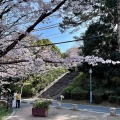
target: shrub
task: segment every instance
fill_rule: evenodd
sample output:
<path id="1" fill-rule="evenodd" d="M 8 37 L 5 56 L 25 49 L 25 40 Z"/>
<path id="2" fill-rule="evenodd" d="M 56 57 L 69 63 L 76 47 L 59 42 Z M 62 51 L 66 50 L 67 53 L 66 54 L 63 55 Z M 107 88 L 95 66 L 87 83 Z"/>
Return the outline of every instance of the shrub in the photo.
<path id="1" fill-rule="evenodd" d="M 81 71 L 80 74 L 74 78 L 74 79 L 70 84 L 70 86 L 80 86 L 82 82 L 81 81 L 83 77 L 84 79 L 84 75 Z"/>
<path id="2" fill-rule="evenodd" d="M 79 87 L 74 88 L 71 92 L 71 98 L 77 100 L 86 100 L 88 97 L 88 93 L 89 95 L 88 91 L 83 90 Z"/>
<path id="3" fill-rule="evenodd" d="M 34 88 L 31 89 L 33 95 L 37 94 L 36 93 L 36 89 Z"/>
<path id="4" fill-rule="evenodd" d="M 32 89 L 31 91 L 32 86 L 31 83 L 25 83 L 23 88 L 22 95 L 24 97 L 30 97 L 34 94 L 32 94 Z"/>
<path id="5" fill-rule="evenodd" d="M 119 105 L 120 103 L 120 97 L 117 97 L 116 100 Z"/>
<path id="6" fill-rule="evenodd" d="M 109 96 L 108 101 L 111 103 L 115 103 L 116 101 L 116 96 Z"/>
<path id="7" fill-rule="evenodd" d="M 37 100 L 33 105 L 33 108 L 40 108 L 49 109 L 49 106 L 52 102 L 49 100 L 42 100 L 41 99 Z"/>
<path id="8" fill-rule="evenodd" d="M 65 88 L 62 92 L 62 94 L 65 98 L 66 99 L 72 98 L 71 97 L 71 92 L 74 88 L 74 86 L 69 86 Z"/>
<path id="9" fill-rule="evenodd" d="M 102 102 L 104 97 L 104 91 L 101 87 L 100 89 L 97 89 L 93 91 L 93 102 L 98 104 Z"/>
<path id="10" fill-rule="evenodd" d="M 94 103 L 97 103 L 98 104 L 102 102 L 103 100 L 102 96 L 104 95 L 102 94 L 93 94 L 93 99 Z"/>
<path id="11" fill-rule="evenodd" d="M 9 86 L 11 87 L 9 87 L 12 93 L 17 92 L 15 91 L 20 91 L 20 86 L 18 85 L 13 85 L 15 84 L 11 85 Z"/>
<path id="12" fill-rule="evenodd" d="M 116 88 L 115 92 L 117 96 L 120 96 L 120 87 Z"/>
<path id="13" fill-rule="evenodd" d="M 112 90 L 105 90 L 104 93 L 104 100 L 108 100 L 109 96 L 113 96 L 114 95 L 114 91 Z"/>
<path id="14" fill-rule="evenodd" d="M 43 83 L 39 84 L 38 84 L 36 88 L 37 88 L 38 92 L 44 89 L 45 88 L 45 84 Z"/>

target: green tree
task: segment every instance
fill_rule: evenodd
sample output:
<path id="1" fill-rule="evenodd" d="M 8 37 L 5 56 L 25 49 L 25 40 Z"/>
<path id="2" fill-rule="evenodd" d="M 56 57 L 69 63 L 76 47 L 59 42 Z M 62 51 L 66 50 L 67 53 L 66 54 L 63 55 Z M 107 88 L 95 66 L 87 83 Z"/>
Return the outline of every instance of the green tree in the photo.
<path id="1" fill-rule="evenodd" d="M 111 0 L 106 0 L 105 2 L 105 6 L 102 7 L 102 10 L 107 10 L 111 9 L 111 13 L 110 14 L 106 13 L 106 14 L 99 17 L 99 20 L 94 23 L 90 24 L 88 28 L 83 36 L 83 38 L 89 37 L 93 37 L 94 38 L 89 40 L 84 40 L 83 54 L 84 53 L 86 55 L 95 55 L 101 57 L 103 57 L 105 59 L 120 60 L 117 58 L 116 59 L 117 55 L 116 57 L 112 57 L 114 53 L 115 54 L 119 54 L 118 49 L 117 34 L 118 33 L 114 32 L 114 24 L 116 24 L 117 13 L 116 2 L 118 1 L 114 0 L 110 1 Z M 94 37 L 95 36 L 104 36 L 102 37 Z"/>
<path id="2" fill-rule="evenodd" d="M 84 44 L 83 51 L 84 55 L 93 55 L 105 58 L 106 59 L 111 59 L 111 55 L 113 55 L 113 53 L 116 53 L 118 49 L 118 46 L 117 37 L 116 33 L 113 33 L 113 29 L 111 24 L 107 23 L 102 24 L 99 22 L 95 23 L 94 23 L 89 26 L 83 37 L 84 38 L 88 37 L 93 36 L 93 37 L 93 38 L 88 40 L 84 40 Z M 95 36 L 100 36 L 104 35 L 105 33 L 105 38 L 104 36 L 102 37 L 94 37 Z"/>
<path id="3" fill-rule="evenodd" d="M 35 44 L 39 46 L 43 45 L 47 45 L 45 46 L 50 45 L 51 45 L 52 52 L 53 50 L 55 53 L 55 51 L 59 53 L 61 55 L 63 54 L 61 53 L 59 48 L 48 39 L 41 39 L 43 40 L 38 40 Z M 53 45 L 52 46 L 52 44 L 53 44 Z"/>

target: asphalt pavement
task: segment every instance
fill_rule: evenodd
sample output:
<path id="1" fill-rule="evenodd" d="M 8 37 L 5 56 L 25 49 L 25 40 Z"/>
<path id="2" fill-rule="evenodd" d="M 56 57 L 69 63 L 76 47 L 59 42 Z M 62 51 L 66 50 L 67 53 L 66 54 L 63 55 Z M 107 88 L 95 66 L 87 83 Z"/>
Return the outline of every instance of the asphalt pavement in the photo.
<path id="1" fill-rule="evenodd" d="M 110 113 L 110 108 L 114 108 L 112 107 L 107 107 L 101 106 L 87 105 L 79 104 L 75 104 L 77 105 L 77 109 L 79 110 L 86 111 L 90 111 L 98 113 Z M 61 108 L 72 109 L 73 109 L 73 103 L 67 103 L 61 102 Z M 54 107 L 59 106 L 57 104 L 58 102 L 57 101 L 53 101 L 53 104 L 50 106 Z M 120 115 L 120 108 L 116 108 L 116 114 L 119 115 Z"/>

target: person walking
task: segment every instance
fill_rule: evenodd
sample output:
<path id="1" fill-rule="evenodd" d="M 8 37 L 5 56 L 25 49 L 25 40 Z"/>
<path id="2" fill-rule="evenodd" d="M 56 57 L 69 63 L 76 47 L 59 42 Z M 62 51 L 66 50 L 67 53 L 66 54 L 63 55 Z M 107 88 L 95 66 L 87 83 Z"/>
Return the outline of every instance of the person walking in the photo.
<path id="1" fill-rule="evenodd" d="M 19 108 L 20 106 L 21 95 L 20 92 L 17 92 L 16 99 L 16 108 Z"/>

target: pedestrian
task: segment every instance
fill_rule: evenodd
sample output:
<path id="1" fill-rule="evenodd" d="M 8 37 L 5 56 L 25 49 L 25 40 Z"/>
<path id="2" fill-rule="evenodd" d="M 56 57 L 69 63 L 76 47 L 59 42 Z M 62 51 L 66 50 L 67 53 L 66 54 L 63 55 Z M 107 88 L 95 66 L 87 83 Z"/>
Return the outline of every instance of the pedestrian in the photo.
<path id="1" fill-rule="evenodd" d="M 62 94 L 61 97 L 60 95 L 61 101 L 65 98 L 64 97 Z"/>
<path id="2" fill-rule="evenodd" d="M 16 107 L 16 100 L 17 92 L 14 92 L 13 96 L 12 107 Z"/>
<path id="3" fill-rule="evenodd" d="M 17 92 L 16 99 L 16 108 L 19 108 L 20 106 L 21 95 L 20 92 Z"/>

